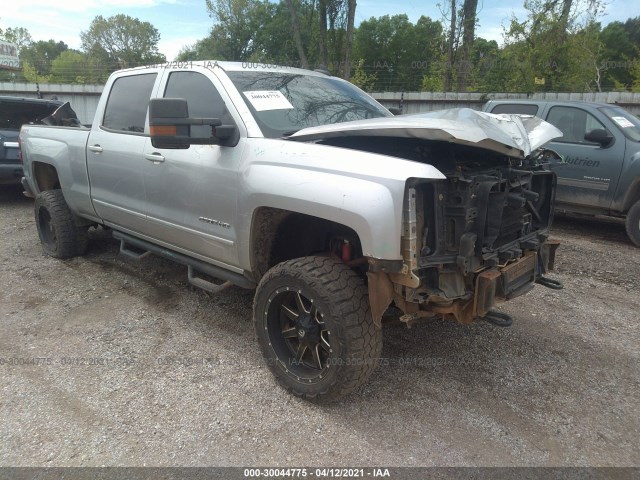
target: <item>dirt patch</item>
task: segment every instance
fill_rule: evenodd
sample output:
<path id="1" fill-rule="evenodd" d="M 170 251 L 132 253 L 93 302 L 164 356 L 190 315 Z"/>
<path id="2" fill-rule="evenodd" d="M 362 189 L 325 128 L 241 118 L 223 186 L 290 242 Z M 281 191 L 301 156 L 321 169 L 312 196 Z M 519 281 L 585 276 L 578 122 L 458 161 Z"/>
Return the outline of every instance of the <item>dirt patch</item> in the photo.
<path id="1" fill-rule="evenodd" d="M 62 262 L 42 255 L 29 201 L 18 190 L 3 186 L 0 192 L 0 318 L 2 322 L 0 380 L 2 417 L 0 451 L 1 465 L 60 466 L 141 465 L 332 465 L 425 465 L 559 465 L 632 466 L 640 462 L 639 296 L 640 250 L 631 245 L 620 223 L 559 218 L 553 234 L 562 241 L 554 277 L 566 283 L 562 292 L 541 288 L 502 307 L 515 318 L 513 327 L 503 330 L 484 323 L 467 326 L 435 321 L 409 330 L 396 326 L 386 328 L 383 361 L 369 384 L 337 405 L 317 406 L 284 394 L 262 363 L 251 325 L 252 292 L 234 288 L 215 298 L 187 286 L 186 269 L 155 257 L 137 265 L 119 257 L 117 245 L 106 232 L 93 231 L 87 256 Z"/>

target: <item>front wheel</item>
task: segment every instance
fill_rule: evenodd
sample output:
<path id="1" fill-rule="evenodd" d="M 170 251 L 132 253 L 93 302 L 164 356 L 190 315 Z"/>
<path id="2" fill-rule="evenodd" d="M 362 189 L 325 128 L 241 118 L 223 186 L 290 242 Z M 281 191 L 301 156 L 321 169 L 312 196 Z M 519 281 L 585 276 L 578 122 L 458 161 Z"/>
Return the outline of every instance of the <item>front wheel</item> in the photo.
<path id="1" fill-rule="evenodd" d="M 367 290 L 361 278 L 341 261 L 328 257 L 305 257 L 284 262 L 272 268 L 262 279 L 258 286 L 254 302 L 254 324 L 258 340 L 265 360 L 281 385 L 296 395 L 310 399 L 336 399 L 353 391 L 366 382 L 373 371 L 382 349 L 382 331 L 374 325 L 370 312 Z"/>
<path id="2" fill-rule="evenodd" d="M 57 258 L 68 258 L 84 254 L 88 243 L 88 236 L 87 227 L 78 225 L 78 219 L 70 210 L 60 189 L 41 192 L 35 199 L 35 218 L 38 232 L 44 252 L 48 255 Z"/>
<path id="3" fill-rule="evenodd" d="M 640 247 L 640 199 L 630 209 L 627 214 L 625 225 L 628 236 L 635 245 Z"/>

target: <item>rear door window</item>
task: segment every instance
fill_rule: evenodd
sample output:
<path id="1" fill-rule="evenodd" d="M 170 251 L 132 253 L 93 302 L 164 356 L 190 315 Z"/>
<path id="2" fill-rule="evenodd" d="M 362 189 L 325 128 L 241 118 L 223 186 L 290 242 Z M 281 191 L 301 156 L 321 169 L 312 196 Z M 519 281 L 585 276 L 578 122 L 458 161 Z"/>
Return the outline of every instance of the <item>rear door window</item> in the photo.
<path id="1" fill-rule="evenodd" d="M 147 115 L 148 105 L 157 74 L 153 73 L 120 77 L 113 83 L 106 106 L 102 124 L 104 128 L 122 133 L 135 133 L 140 134 L 144 133 Z"/>

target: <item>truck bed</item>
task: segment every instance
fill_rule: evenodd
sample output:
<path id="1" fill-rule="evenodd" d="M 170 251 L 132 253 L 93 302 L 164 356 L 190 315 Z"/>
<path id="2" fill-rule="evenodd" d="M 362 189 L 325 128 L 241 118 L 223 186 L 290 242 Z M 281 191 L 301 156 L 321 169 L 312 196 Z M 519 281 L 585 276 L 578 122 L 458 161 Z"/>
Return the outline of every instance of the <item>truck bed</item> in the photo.
<path id="1" fill-rule="evenodd" d="M 95 217 L 95 212 L 91 203 L 89 194 L 90 186 L 88 177 L 86 157 L 87 145 L 90 129 L 84 126 L 66 127 L 39 125 L 23 125 L 20 134 L 21 148 L 23 152 L 24 164 L 24 174 L 28 184 L 36 186 L 37 182 L 32 181 L 35 175 L 44 175 L 44 170 L 39 170 L 39 162 L 55 167 L 60 177 L 59 181 L 65 197 L 74 213 Z M 34 191 L 34 195 L 40 192 Z"/>

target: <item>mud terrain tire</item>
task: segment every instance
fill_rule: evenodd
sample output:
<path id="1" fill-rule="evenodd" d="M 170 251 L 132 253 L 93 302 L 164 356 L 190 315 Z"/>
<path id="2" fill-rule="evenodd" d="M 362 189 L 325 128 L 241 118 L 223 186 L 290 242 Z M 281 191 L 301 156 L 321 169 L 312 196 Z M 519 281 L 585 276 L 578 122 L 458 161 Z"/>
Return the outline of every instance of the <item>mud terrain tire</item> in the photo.
<path id="1" fill-rule="evenodd" d="M 38 232 L 45 254 L 57 258 L 63 259 L 83 255 L 86 250 L 88 242 L 87 227 L 78 224 L 78 219 L 70 210 L 60 189 L 43 191 L 35 198 L 35 218 Z"/>
<path id="2" fill-rule="evenodd" d="M 627 234 L 631 240 L 636 246 L 640 247 L 640 200 L 638 200 L 630 209 L 627 214 L 625 223 L 626 229 Z"/>
<path id="3" fill-rule="evenodd" d="M 367 290 L 362 279 L 353 271 L 338 259 L 318 256 L 301 258 L 283 262 L 270 269 L 259 283 L 254 301 L 254 324 L 258 340 L 265 360 L 280 384 L 295 395 L 308 399 L 335 400 L 353 391 L 366 382 L 374 370 L 382 350 L 382 332 L 375 325 L 371 316 Z"/>

